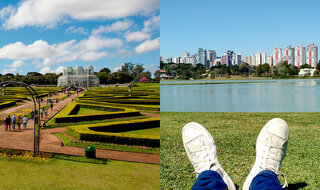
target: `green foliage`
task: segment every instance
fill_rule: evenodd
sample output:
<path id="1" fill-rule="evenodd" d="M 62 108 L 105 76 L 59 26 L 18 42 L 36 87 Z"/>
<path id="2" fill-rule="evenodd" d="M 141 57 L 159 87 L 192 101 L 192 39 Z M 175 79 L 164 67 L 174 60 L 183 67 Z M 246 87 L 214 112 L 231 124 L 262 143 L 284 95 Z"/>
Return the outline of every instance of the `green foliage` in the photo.
<path id="1" fill-rule="evenodd" d="M 289 129 L 289 142 L 286 155 L 281 166 L 281 171 L 284 173 L 289 184 L 289 189 L 294 188 L 297 184 L 306 183 L 305 189 L 320 189 L 320 184 L 318 171 L 320 166 L 318 165 L 320 154 L 319 150 L 320 144 L 319 133 L 320 113 L 202 113 L 187 113 L 161 112 L 161 146 L 160 151 L 161 167 L 160 176 L 161 184 L 160 189 L 190 189 L 196 180 L 193 167 L 190 162 L 184 149 L 181 136 L 181 131 L 184 125 L 190 122 L 198 122 L 206 128 L 214 138 L 217 148 L 217 154 L 220 163 L 236 185 L 241 188 L 254 163 L 256 151 L 255 148 L 257 136 L 264 125 L 272 118 L 282 118 L 288 123 Z"/>
<path id="2" fill-rule="evenodd" d="M 311 68 L 311 66 L 307 64 L 304 64 L 300 66 L 300 69 L 309 68 Z"/>
<path id="3" fill-rule="evenodd" d="M 134 145 L 142 145 L 152 147 L 160 147 L 160 136 L 154 135 L 149 135 L 127 134 L 121 132 L 143 129 L 154 128 L 160 126 L 160 118 L 147 118 L 145 119 L 134 120 L 124 121 L 119 121 L 103 123 L 82 125 L 74 126 L 67 126 L 67 134 L 75 137 L 80 140 L 99 142 L 104 142 L 121 144 Z"/>

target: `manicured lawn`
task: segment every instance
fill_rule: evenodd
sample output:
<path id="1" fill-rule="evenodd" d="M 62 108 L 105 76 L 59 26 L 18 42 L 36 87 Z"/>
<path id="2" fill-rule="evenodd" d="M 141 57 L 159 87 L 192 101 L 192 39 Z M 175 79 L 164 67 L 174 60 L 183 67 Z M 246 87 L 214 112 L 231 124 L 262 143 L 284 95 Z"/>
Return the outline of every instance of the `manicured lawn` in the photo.
<path id="1" fill-rule="evenodd" d="M 160 135 L 160 128 L 158 127 L 156 128 L 145 129 L 139 130 L 130 131 L 126 132 L 121 132 L 127 134 L 132 134 L 147 135 Z"/>
<path id="2" fill-rule="evenodd" d="M 77 114 L 78 115 L 82 115 L 97 114 L 104 114 L 107 112 L 105 111 L 95 109 L 85 108 L 81 107 Z"/>
<path id="3" fill-rule="evenodd" d="M 215 140 L 217 147 L 219 161 L 233 181 L 241 189 L 244 182 L 255 160 L 255 149 L 256 139 L 262 127 L 271 119 L 277 117 L 284 119 L 288 123 L 289 129 L 289 142 L 286 156 L 282 164 L 281 170 L 285 175 L 288 181 L 290 189 L 299 189 L 296 187 L 304 187 L 304 189 L 320 189 L 320 179 L 319 175 L 320 167 L 319 163 L 320 153 L 320 113 L 187 113 L 161 112 L 161 170 L 160 168 L 161 181 L 160 189 L 190 189 L 196 179 L 193 168 L 188 159 L 182 143 L 181 132 L 184 125 L 193 121 L 202 124 L 212 135 Z"/>
<path id="4" fill-rule="evenodd" d="M 132 190 L 149 189 L 159 189 L 159 166 L 155 165 L 135 163 L 116 161 L 108 161 L 107 165 L 69 161 L 56 159 L 52 159 L 45 163 L 25 161 L 1 159 L 0 162 L 0 179 L 1 189 L 81 189 L 128 189 Z"/>

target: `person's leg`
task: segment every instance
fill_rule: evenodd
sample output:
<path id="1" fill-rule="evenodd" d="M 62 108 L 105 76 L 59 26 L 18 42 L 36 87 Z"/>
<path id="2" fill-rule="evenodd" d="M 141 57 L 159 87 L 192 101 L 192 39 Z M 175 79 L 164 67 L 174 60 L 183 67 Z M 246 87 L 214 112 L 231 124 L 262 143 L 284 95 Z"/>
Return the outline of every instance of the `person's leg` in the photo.
<path id="1" fill-rule="evenodd" d="M 250 185 L 250 186 L 249 190 L 281 190 L 283 189 L 276 174 L 273 171 L 269 170 L 264 170 L 257 174 L 253 179 Z"/>
<path id="2" fill-rule="evenodd" d="M 222 189 L 226 189 L 227 186 L 229 190 L 234 190 L 236 189 L 233 182 L 221 166 L 218 160 L 216 146 L 214 140 L 208 131 L 203 127 L 200 124 L 192 122 L 185 125 L 182 131 L 182 136 L 183 144 L 189 159 L 193 166 L 195 170 L 196 175 L 198 179 L 197 180 L 192 189 L 213 189 L 217 190 Z"/>
<path id="3" fill-rule="evenodd" d="M 256 146 L 256 160 L 243 186 L 243 190 L 253 189 L 250 185 L 253 185 L 253 178 L 259 182 L 264 181 L 264 183 L 273 183 L 275 179 L 279 182 L 279 180 L 275 174 L 279 175 L 280 173 L 284 176 L 280 171 L 280 167 L 285 155 L 286 150 L 288 142 L 289 132 L 287 124 L 284 120 L 277 118 L 271 120 L 264 126 L 259 135 L 257 139 Z M 285 179 L 285 183 L 283 187 L 287 186 L 287 182 Z M 269 170 L 269 173 L 267 172 L 264 170 Z M 262 171 L 265 171 L 260 175 Z M 269 175 L 273 173 L 275 175 Z"/>
<path id="4" fill-rule="evenodd" d="M 198 177 L 195 183 L 192 188 L 192 190 L 208 189 L 219 190 L 219 189 L 223 190 L 227 189 L 227 185 L 223 180 L 219 173 L 215 171 L 209 170 L 204 170 L 206 171 L 201 172 Z"/>

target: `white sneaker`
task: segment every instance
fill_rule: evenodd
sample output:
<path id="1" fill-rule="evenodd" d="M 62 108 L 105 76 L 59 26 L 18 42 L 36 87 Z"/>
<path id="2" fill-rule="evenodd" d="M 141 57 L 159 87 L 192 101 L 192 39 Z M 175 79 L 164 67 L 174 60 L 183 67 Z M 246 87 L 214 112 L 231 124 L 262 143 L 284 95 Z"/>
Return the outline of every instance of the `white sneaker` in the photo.
<path id="1" fill-rule="evenodd" d="M 212 170 L 218 172 L 224 181 L 227 185 L 229 190 L 236 190 L 234 184 L 230 178 L 221 166 L 217 158 L 217 153 L 216 146 L 214 140 L 208 131 L 203 127 L 199 123 L 191 122 L 184 126 L 182 133 L 182 138 L 184 146 L 190 161 L 194 167 L 195 171 L 197 177 L 202 172 L 206 170 Z"/>
<path id="2" fill-rule="evenodd" d="M 274 172 L 278 175 L 282 175 L 284 178 L 284 174 L 280 172 L 280 167 L 285 155 L 286 150 L 288 142 L 288 136 L 289 132 L 287 124 L 284 120 L 278 118 L 274 118 L 267 123 L 263 128 L 260 133 L 257 139 L 256 146 L 256 160 L 243 186 L 243 190 L 248 190 L 253 179 L 258 173 L 264 170 L 270 170 Z M 285 183 L 283 187 L 287 186 L 287 182 L 285 178 Z"/>

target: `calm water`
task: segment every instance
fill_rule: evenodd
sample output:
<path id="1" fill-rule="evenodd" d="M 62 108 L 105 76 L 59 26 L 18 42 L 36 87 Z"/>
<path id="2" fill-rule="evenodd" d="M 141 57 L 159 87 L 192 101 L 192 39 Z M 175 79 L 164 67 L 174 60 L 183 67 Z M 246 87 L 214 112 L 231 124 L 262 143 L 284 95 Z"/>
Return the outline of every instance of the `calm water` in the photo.
<path id="1" fill-rule="evenodd" d="M 161 85 L 161 111 L 192 112 L 320 112 L 320 80 L 316 79 L 290 79 L 288 80 L 259 80 L 260 83 L 217 84 L 197 85 Z M 161 82 L 161 84 L 170 83 L 179 83 L 176 81 L 170 81 L 166 82 Z M 218 82 L 237 82 L 233 80 L 217 81 Z M 187 81 L 191 83 L 200 81 Z M 182 83 L 186 83 L 186 81 L 178 81 Z"/>

